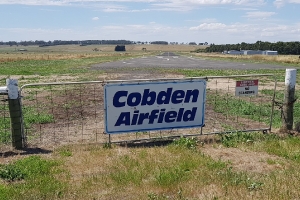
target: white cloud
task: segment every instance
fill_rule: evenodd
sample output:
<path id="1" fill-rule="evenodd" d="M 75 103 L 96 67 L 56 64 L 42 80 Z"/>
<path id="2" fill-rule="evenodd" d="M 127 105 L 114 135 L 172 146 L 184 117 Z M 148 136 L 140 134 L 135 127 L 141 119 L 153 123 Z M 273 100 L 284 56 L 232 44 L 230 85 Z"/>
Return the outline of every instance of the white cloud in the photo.
<path id="1" fill-rule="evenodd" d="M 201 25 L 195 27 L 191 27 L 190 30 L 219 30 L 223 29 L 227 27 L 225 24 L 221 23 L 204 23 L 200 24 Z"/>
<path id="2" fill-rule="evenodd" d="M 300 40 L 300 24 L 288 25 L 269 23 L 256 23 L 252 24 L 236 23 L 232 24 L 214 23 L 213 24 L 203 23 L 198 26 L 189 28 L 190 32 L 193 32 L 198 35 L 202 34 L 209 38 L 214 40 L 213 44 L 214 43 L 227 43 L 250 42 L 254 42 L 258 40 L 274 42 L 275 41 L 296 41 Z"/>
<path id="3" fill-rule="evenodd" d="M 275 0 L 274 3 L 277 7 L 281 7 L 285 5 L 286 4 L 300 4 L 300 0 Z"/>
<path id="4" fill-rule="evenodd" d="M 0 32 L 4 37 L 1 38 L 5 41 L 15 41 L 18 37 L 18 41 L 25 40 L 77 40 L 96 39 L 123 39 L 135 41 L 151 41 L 162 40 L 172 42 L 191 42 L 193 41 L 197 43 L 204 42 L 219 44 L 249 42 L 249 43 L 258 41 L 257 40 L 274 42 L 275 41 L 300 41 L 300 24 L 288 25 L 257 23 L 250 24 L 238 23 L 229 24 L 221 23 L 203 23 L 198 26 L 189 28 L 187 27 L 172 27 L 164 24 L 152 23 L 146 23 L 144 24 L 135 24 L 119 25 L 94 27 L 89 29 L 46 29 L 38 28 L 34 29 L 26 28 L 0 28 Z"/>
<path id="5" fill-rule="evenodd" d="M 149 9 L 134 10 L 131 10 L 124 8 L 106 8 L 102 10 L 105 12 L 147 12 L 152 10 Z"/>
<path id="6" fill-rule="evenodd" d="M 245 17 L 250 18 L 258 18 L 263 19 L 268 18 L 276 14 L 275 12 L 266 12 L 256 11 L 254 12 L 247 12 L 245 16 Z"/>
<path id="7" fill-rule="evenodd" d="M 188 11 L 196 9 L 203 9 L 203 7 L 208 6 L 230 5 L 235 6 L 231 9 L 237 8 L 241 8 L 245 9 L 249 6 L 259 6 L 265 4 L 265 0 L 115 0 L 111 1 L 103 0 L 0 0 L 0 5 L 3 4 L 39 5 L 46 6 L 69 6 L 88 7 L 97 8 L 105 12 L 136 12 L 161 11 Z M 128 8 L 129 3 L 143 3 L 145 7 L 138 9 L 132 8 Z"/>
<path id="8" fill-rule="evenodd" d="M 238 5 L 260 5 L 265 3 L 265 0 L 184 0 L 186 1 L 178 0 L 116 0 L 112 1 L 102 0 L 0 0 L 0 4 L 12 4 L 35 5 L 81 5 L 88 4 L 111 3 L 129 3 L 127 2 L 136 3 L 146 3 L 155 5 L 160 7 L 171 8 L 178 8 L 181 6 L 188 7 L 186 6 L 197 5 L 224 5 L 229 4 Z"/>
<path id="9" fill-rule="evenodd" d="M 99 17 L 94 17 L 91 19 L 95 21 L 99 20 Z"/>
<path id="10" fill-rule="evenodd" d="M 275 32 L 284 31 L 288 30 L 288 26 L 280 25 L 277 26 L 269 27 L 262 29 L 263 32 Z"/>
<path id="11" fill-rule="evenodd" d="M 125 12 L 125 10 L 124 9 L 112 8 L 106 8 L 102 10 L 105 12 Z"/>

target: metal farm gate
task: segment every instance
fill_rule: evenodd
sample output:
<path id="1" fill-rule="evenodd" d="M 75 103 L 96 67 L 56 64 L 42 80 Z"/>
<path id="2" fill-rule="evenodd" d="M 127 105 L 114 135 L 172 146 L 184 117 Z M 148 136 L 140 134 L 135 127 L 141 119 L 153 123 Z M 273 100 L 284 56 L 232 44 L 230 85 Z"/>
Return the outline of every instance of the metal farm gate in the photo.
<path id="1" fill-rule="evenodd" d="M 28 84 L 21 87 L 20 92 L 22 100 L 22 110 L 24 125 L 24 136 L 28 146 L 49 146 L 65 144 L 84 143 L 105 143 L 109 141 L 114 142 L 157 139 L 168 137 L 187 136 L 195 136 L 238 132 L 271 131 L 274 110 L 276 83 L 274 76 L 269 74 L 263 74 L 261 75 L 229 76 L 211 77 L 203 77 L 180 79 L 169 79 L 137 80 L 97 81 L 75 82 Z M 108 83 L 140 83 L 158 81 L 165 81 L 188 80 L 192 81 L 199 79 L 207 79 L 205 111 L 205 126 L 200 128 L 180 129 L 128 133 L 120 134 L 105 134 L 104 105 L 104 85 Z M 254 79 L 259 80 L 258 95 L 252 96 L 235 96 L 236 80 L 252 80 Z M 5 121 L 7 115 L 5 107 L 2 102 L 0 111 Z M 0 127 L 2 131 L 6 131 L 8 127 Z"/>

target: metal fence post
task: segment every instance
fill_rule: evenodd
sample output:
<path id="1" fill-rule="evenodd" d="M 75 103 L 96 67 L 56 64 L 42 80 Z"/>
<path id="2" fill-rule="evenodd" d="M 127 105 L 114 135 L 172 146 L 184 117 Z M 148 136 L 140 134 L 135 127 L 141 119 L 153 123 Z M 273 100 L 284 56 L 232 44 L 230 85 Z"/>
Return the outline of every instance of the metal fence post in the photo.
<path id="1" fill-rule="evenodd" d="M 20 149 L 24 148 L 23 135 L 24 132 L 23 125 L 22 111 L 21 104 L 21 100 L 19 95 L 18 80 L 12 79 L 7 79 L 6 81 L 8 92 L 9 112 L 10 112 L 11 124 L 12 145 L 15 149 Z"/>
<path id="2" fill-rule="evenodd" d="M 294 102 L 296 101 L 295 96 L 295 95 L 296 75 L 297 71 L 296 69 L 286 69 L 285 84 L 285 89 L 284 98 L 282 118 L 282 128 L 285 130 L 292 130 L 293 128 L 293 112 Z"/>

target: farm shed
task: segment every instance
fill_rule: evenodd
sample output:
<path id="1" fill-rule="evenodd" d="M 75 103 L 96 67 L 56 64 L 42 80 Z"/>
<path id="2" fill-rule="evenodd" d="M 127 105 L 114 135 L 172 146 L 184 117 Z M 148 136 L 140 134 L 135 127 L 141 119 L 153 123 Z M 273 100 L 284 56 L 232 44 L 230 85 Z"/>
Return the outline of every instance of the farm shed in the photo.
<path id="1" fill-rule="evenodd" d="M 229 52 L 228 50 L 228 54 L 233 55 L 242 55 L 243 53 L 243 51 L 230 50 Z"/>
<path id="2" fill-rule="evenodd" d="M 263 53 L 263 51 L 259 50 L 245 50 L 244 53 L 244 55 L 262 55 Z"/>
<path id="3" fill-rule="evenodd" d="M 276 51 L 271 51 L 267 50 L 269 51 L 264 51 L 263 54 L 266 55 L 278 55 L 278 52 Z"/>

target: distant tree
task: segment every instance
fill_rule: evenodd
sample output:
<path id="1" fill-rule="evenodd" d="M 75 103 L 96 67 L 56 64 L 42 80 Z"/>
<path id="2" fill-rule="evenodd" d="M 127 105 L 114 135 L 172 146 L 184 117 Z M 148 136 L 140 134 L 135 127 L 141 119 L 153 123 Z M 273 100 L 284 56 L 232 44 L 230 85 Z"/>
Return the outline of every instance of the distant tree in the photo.
<path id="1" fill-rule="evenodd" d="M 153 44 L 157 44 L 168 45 L 168 42 L 164 41 L 154 41 L 150 43 Z"/>

